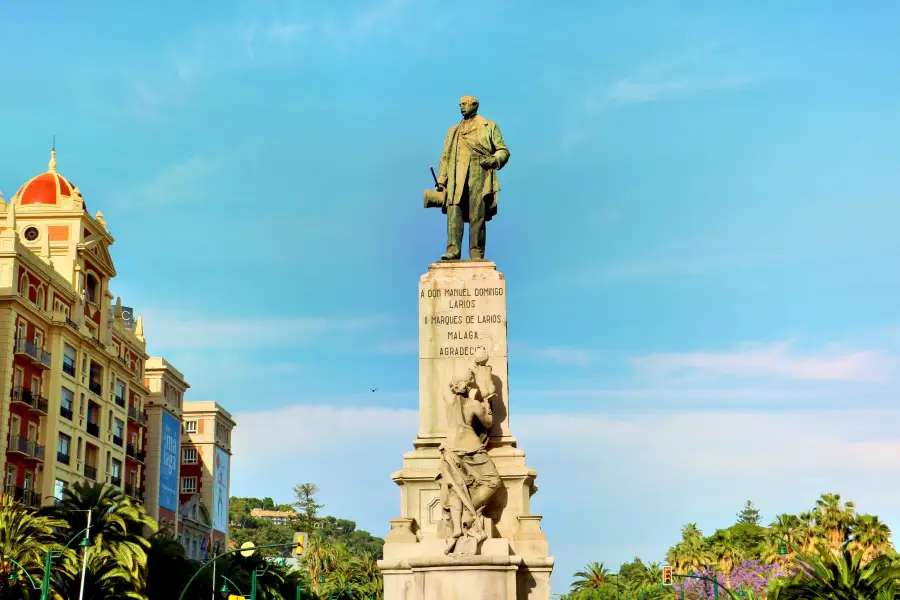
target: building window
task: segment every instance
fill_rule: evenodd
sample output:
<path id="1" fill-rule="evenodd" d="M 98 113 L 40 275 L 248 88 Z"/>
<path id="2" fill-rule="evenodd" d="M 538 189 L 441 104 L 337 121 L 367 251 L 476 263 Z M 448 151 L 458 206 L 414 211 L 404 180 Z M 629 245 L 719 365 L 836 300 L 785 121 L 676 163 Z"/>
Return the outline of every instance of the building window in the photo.
<path id="1" fill-rule="evenodd" d="M 185 432 L 190 433 L 197 433 L 197 421 L 185 421 L 184 424 Z"/>
<path id="2" fill-rule="evenodd" d="M 71 437 L 60 432 L 58 439 L 57 453 L 58 452 L 57 460 L 65 464 L 69 464 L 71 440 Z"/>
<path id="3" fill-rule="evenodd" d="M 99 304 L 100 292 L 100 285 L 99 281 L 95 275 L 91 273 L 88 273 L 86 279 L 86 293 L 88 301 L 95 304 Z"/>
<path id="4" fill-rule="evenodd" d="M 72 421 L 73 412 L 72 414 L 74 398 L 74 393 L 70 390 L 64 387 L 61 388 L 60 407 L 60 415 Z"/>
<path id="5" fill-rule="evenodd" d="M 124 422 L 118 419 L 114 419 L 113 426 L 113 441 L 117 446 L 122 446 L 123 442 L 124 434 Z"/>
<path id="6" fill-rule="evenodd" d="M 39 309 L 44 310 L 44 291 L 42 287 L 39 287 L 37 293 L 36 300 L 36 304 Z"/>
<path id="7" fill-rule="evenodd" d="M 196 488 L 197 481 L 197 477 L 183 477 L 181 480 L 181 493 L 192 493 L 196 492 L 197 486 Z"/>
<path id="8" fill-rule="evenodd" d="M 77 354 L 76 349 L 64 343 L 63 372 L 73 377 L 76 375 L 76 358 Z"/>
<path id="9" fill-rule="evenodd" d="M 27 293 L 28 287 L 28 281 L 27 274 L 23 273 L 19 281 L 19 285 L 18 290 L 19 294 L 24 295 Z"/>
<path id="10" fill-rule="evenodd" d="M 66 482 L 62 480 L 56 479 L 54 487 L 54 497 L 60 502 L 63 498 L 64 491 L 66 487 Z"/>
<path id="11" fill-rule="evenodd" d="M 189 465 L 197 464 L 198 458 L 198 453 L 196 448 L 191 448 L 187 447 L 182 449 L 182 464 Z"/>

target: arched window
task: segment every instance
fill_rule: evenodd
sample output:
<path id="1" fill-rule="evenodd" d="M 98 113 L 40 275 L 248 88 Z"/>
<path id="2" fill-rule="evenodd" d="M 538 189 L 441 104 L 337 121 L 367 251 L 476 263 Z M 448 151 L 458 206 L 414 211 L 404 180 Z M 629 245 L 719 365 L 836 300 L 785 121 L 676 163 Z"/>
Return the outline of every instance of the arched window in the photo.
<path id="1" fill-rule="evenodd" d="M 99 303 L 100 293 L 100 283 L 98 278 L 92 273 L 88 273 L 86 276 L 86 294 L 89 301 L 96 304 Z"/>
<path id="2" fill-rule="evenodd" d="M 42 287 L 39 287 L 37 293 L 36 300 L 36 304 L 42 311 L 44 308 L 44 291 Z"/>
<path id="3" fill-rule="evenodd" d="M 28 279 L 27 274 L 23 273 L 19 281 L 18 291 L 20 295 L 25 295 L 28 290 Z"/>

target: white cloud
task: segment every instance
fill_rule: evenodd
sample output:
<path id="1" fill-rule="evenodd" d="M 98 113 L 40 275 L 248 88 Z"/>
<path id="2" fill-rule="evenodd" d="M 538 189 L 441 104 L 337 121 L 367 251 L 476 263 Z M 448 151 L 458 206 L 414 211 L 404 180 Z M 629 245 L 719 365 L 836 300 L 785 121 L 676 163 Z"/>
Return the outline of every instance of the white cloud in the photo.
<path id="1" fill-rule="evenodd" d="M 792 342 L 784 341 L 761 346 L 748 346 L 733 351 L 715 352 L 659 353 L 632 358 L 631 363 L 643 374 L 655 377 L 690 375 L 694 373 L 722 375 L 737 377 L 769 377 L 804 380 L 833 381 L 876 381 L 886 379 L 894 364 L 889 358 L 875 351 L 856 351 L 833 349 L 813 354 L 802 355 L 792 351 Z"/>
<path id="2" fill-rule="evenodd" d="M 900 513 L 895 500 L 900 491 L 900 432 L 896 431 L 897 410 L 853 410 L 836 411 L 681 413 L 656 411 L 627 416 L 558 413 L 514 414 L 513 433 L 539 473 L 532 511 L 544 515 L 544 527 L 557 560 L 553 581 L 556 591 L 563 591 L 571 581 L 571 574 L 592 559 L 615 566 L 636 555 L 659 561 L 685 522 L 697 521 L 707 532 L 731 524 L 744 502 L 750 498 L 770 521 L 777 513 L 809 508 L 821 492 L 838 492 L 857 503 L 861 511 L 879 514 L 889 525 L 900 526 Z M 320 483 L 327 513 L 356 520 L 360 527 L 382 536 L 388 531 L 388 519 L 399 515 L 399 492 L 389 475 L 400 467 L 402 453 L 410 450 L 418 424 L 416 411 L 296 405 L 285 410 L 236 414 L 232 482 L 234 495 L 271 496 L 281 501 L 289 501 L 291 487 L 302 480 Z"/>
<path id="3" fill-rule="evenodd" d="M 204 190 L 208 190 L 208 184 L 212 177 L 221 170 L 226 161 L 223 156 L 211 157 L 193 156 L 164 168 L 147 180 L 133 185 L 120 192 L 123 201 L 131 206 L 154 207 L 164 204 L 170 204 L 195 197 Z"/>
<path id="4" fill-rule="evenodd" d="M 564 365 L 587 366 L 591 360 L 591 351 L 583 349 L 559 346 L 546 346 L 544 347 L 524 347 L 523 350 L 533 358 Z"/>
<path id="5" fill-rule="evenodd" d="M 355 318 L 334 317 L 214 318 L 172 310 L 168 311 L 149 309 L 141 312 L 148 342 L 156 350 L 178 349 L 183 350 L 212 349 L 217 350 L 254 350 L 266 348 L 274 349 L 303 345 L 324 335 L 354 333 L 385 322 L 387 317 Z"/>
<path id="6" fill-rule="evenodd" d="M 750 78 L 738 75 L 732 75 L 709 79 L 698 79 L 684 78 L 673 80 L 654 81 L 650 80 L 634 80 L 630 78 L 623 78 L 610 85 L 606 92 L 606 100 L 611 103 L 619 105 L 633 103 L 641 103 L 658 101 L 675 96 L 738 89 L 747 85 L 752 81 Z"/>
<path id="7" fill-rule="evenodd" d="M 418 340 L 408 339 L 410 340 L 395 340 L 382 342 L 377 345 L 375 350 L 377 354 L 386 355 L 418 355 L 419 348 L 419 344 Z"/>

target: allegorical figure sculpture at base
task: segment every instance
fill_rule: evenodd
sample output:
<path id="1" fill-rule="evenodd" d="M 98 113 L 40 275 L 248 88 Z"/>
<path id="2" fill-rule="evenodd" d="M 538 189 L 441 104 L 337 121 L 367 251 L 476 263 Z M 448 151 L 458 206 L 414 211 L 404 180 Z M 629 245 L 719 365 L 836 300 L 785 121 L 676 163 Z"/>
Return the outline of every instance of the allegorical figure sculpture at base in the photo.
<path id="1" fill-rule="evenodd" d="M 486 224 L 497 212 L 500 187 L 497 172 L 508 162 L 510 154 L 496 123 L 477 114 L 479 106 L 478 100 L 471 96 L 463 96 L 460 101 L 461 121 L 449 129 L 444 144 L 435 191 L 428 190 L 425 194 L 425 208 L 441 206 L 443 213 L 447 215 L 447 248 L 442 260 L 460 260 L 465 222 L 469 222 L 469 258 L 474 259 L 483 259 L 485 255 L 486 237 Z"/>
<path id="2" fill-rule="evenodd" d="M 447 413 L 448 437 L 440 447 L 441 467 L 438 479 L 441 485 L 440 496 L 445 531 L 449 531 L 446 541 L 445 554 L 453 554 L 461 537 L 474 539 L 474 548 L 488 537 L 484 521 L 483 510 L 502 482 L 499 474 L 486 449 L 493 420 L 491 401 L 495 393 L 491 375 L 491 368 L 486 365 L 488 353 L 482 348 L 476 352 L 474 369 L 468 370 L 464 375 L 453 380 L 444 392 L 444 402 Z"/>

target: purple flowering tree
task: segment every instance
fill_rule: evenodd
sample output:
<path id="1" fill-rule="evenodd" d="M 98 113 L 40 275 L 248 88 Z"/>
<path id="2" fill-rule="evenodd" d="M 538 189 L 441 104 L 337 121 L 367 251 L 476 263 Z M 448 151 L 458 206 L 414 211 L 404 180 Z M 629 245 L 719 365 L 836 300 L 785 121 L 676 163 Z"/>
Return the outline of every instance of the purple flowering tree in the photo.
<path id="1" fill-rule="evenodd" d="M 753 598 L 765 598 L 766 591 L 770 582 L 774 579 L 783 577 L 787 575 L 782 567 L 776 564 L 767 564 L 759 560 L 745 560 L 734 567 L 730 574 L 731 585 L 730 589 L 736 593 L 742 590 L 752 593 Z M 676 592 L 684 591 L 685 600 L 714 600 L 714 584 L 710 581 L 693 578 L 684 578 L 683 582 L 676 583 L 674 587 Z M 717 569 L 707 567 L 695 570 L 695 574 L 719 581 L 719 600 L 729 600 L 730 596 L 723 588 L 727 587 L 725 575 Z"/>

